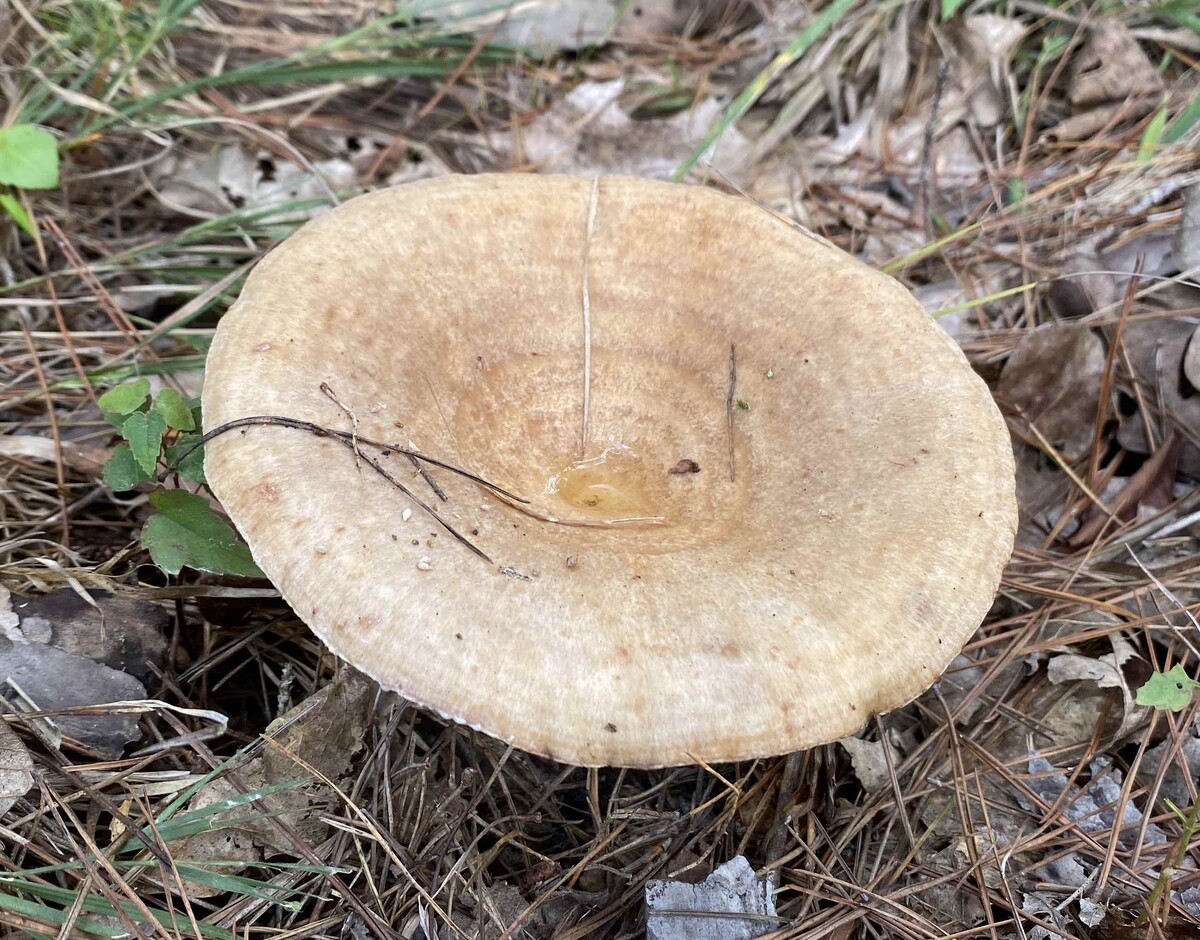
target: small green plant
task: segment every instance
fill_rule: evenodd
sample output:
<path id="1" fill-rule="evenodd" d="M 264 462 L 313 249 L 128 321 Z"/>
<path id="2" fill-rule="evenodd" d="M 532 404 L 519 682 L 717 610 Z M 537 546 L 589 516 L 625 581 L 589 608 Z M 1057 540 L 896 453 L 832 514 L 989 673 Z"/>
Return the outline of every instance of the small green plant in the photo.
<path id="1" fill-rule="evenodd" d="M 18 189 L 52 189 L 58 186 L 58 148 L 54 136 L 47 131 L 31 124 L 15 124 L 0 130 L 0 205 L 24 231 L 34 235 L 33 223 L 14 190 Z"/>
<path id="2" fill-rule="evenodd" d="M 167 387 L 152 397 L 149 379 L 143 378 L 111 388 L 97 400 L 106 420 L 115 427 L 125 442 L 117 446 L 103 470 L 104 482 L 118 493 L 158 481 L 161 463 L 181 479 L 199 485 L 205 484 L 202 447 L 197 446 L 200 439 L 200 404 L 186 399 L 177 391 Z M 161 569 L 175 575 L 185 566 L 210 572 L 248 576 L 262 576 L 247 548 L 224 519 L 216 514 L 205 497 L 180 489 L 157 488 L 148 495 L 153 513 L 142 531 L 141 542 Z"/>
<path id="3" fill-rule="evenodd" d="M 1169 710 L 1175 712 L 1182 710 L 1190 703 L 1193 692 L 1200 687 L 1200 682 L 1188 676 L 1182 664 L 1177 664 L 1166 673 L 1155 673 L 1138 690 L 1136 694 L 1137 705 Z"/>
<path id="4" fill-rule="evenodd" d="M 1183 664 L 1176 664 L 1172 669 L 1164 673 L 1155 673 L 1136 692 L 1136 704 L 1177 712 L 1188 706 L 1195 690 L 1200 689 L 1200 682 L 1188 676 Z M 1165 803 L 1179 820 L 1182 828 L 1182 833 L 1170 862 L 1162 868 L 1143 911 L 1138 920 L 1139 925 L 1146 925 L 1157 909 L 1163 897 L 1169 890 L 1173 880 L 1185 860 L 1188 848 L 1200 826 L 1200 802 L 1195 803 L 1184 813 L 1169 798 Z"/>

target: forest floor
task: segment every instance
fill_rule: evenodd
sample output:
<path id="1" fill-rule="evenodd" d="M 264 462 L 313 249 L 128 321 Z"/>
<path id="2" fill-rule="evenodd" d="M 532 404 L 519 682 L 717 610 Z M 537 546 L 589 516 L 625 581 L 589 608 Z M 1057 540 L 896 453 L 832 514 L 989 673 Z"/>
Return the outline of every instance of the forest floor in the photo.
<path id="1" fill-rule="evenodd" d="M 739 854 L 776 888 L 775 936 L 794 938 L 1111 938 L 1200 936 L 1200 724 L 1191 685 L 1200 668 L 1200 311 L 1200 16 L 1191 3 L 1041 0 L 779 1 L 577 3 L 593 19 L 527 49 L 517 13 L 425 2 L 423 16 L 374 0 L 0 0 L 0 646 L 0 812 L 0 921 L 12 937 L 415 938 L 641 936 L 648 879 L 698 880 Z M 905 283 L 986 378 L 1012 430 L 1021 514 L 1017 546 L 991 613 L 939 684 L 909 706 L 872 720 L 858 738 L 775 759 L 657 771 L 576 769 L 529 756 L 385 695 L 340 666 L 265 582 L 203 573 L 205 547 L 165 563 L 146 521 L 213 520 L 205 501 L 172 518 L 153 475 L 195 435 L 195 402 L 213 329 L 258 258 L 337 197 L 438 175 L 489 171 L 636 174 L 718 187 L 795 221 Z M 1138 690 L 1182 663 L 1174 696 L 1141 705 Z M 164 483 L 203 493 L 197 465 Z"/>

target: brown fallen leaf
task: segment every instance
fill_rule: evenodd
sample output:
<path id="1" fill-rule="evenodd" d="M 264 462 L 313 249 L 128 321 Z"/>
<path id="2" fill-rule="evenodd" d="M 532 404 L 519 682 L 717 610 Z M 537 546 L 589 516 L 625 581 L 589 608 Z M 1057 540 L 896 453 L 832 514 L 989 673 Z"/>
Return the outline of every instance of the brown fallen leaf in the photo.
<path id="1" fill-rule="evenodd" d="M 1026 27 L 1016 19 L 992 14 L 978 14 L 954 18 L 944 24 L 956 82 L 963 88 L 971 115 L 976 123 L 983 128 L 993 128 L 1006 117 L 1008 110 L 1008 59 L 1025 33 Z"/>
<path id="2" fill-rule="evenodd" d="M 1107 506 L 1121 520 L 1126 521 L 1135 517 L 1140 506 L 1144 504 L 1151 508 L 1162 508 L 1170 502 L 1184 443 L 1176 430 L 1172 430 L 1155 452 L 1128 480 L 1115 498 Z M 1110 517 L 1095 506 L 1091 506 L 1079 530 L 1068 540 L 1068 548 L 1077 549 L 1091 544 L 1104 529 Z"/>
<path id="3" fill-rule="evenodd" d="M 1055 322 L 1042 325 L 1026 334 L 1008 359 L 1000 378 L 996 396 L 1002 404 L 1036 425 L 1041 434 L 1071 460 L 1086 454 L 1094 438 L 1096 416 L 1105 361 L 1105 347 L 1099 336 L 1084 324 L 1071 322 Z"/>
<path id="4" fill-rule="evenodd" d="M 1101 689 L 1118 689 L 1122 694 L 1122 719 L 1116 735 L 1120 736 L 1145 718 L 1146 709 L 1135 707 L 1133 692 L 1122 670 L 1124 663 L 1138 655 L 1132 644 L 1118 633 L 1111 633 L 1108 637 L 1113 651 L 1095 657 L 1073 652 L 1062 654 L 1049 659 L 1046 665 L 1046 676 L 1051 684 L 1057 685 L 1067 682 L 1091 682 Z"/>
<path id="5" fill-rule="evenodd" d="M 1067 97 L 1076 107 L 1087 107 L 1162 92 L 1163 79 L 1122 20 L 1110 18 L 1100 20 L 1092 26 L 1082 48 L 1073 59 Z"/>
<path id="6" fill-rule="evenodd" d="M 1191 441 L 1200 440 L 1200 392 L 1187 379 L 1184 364 L 1185 355 L 1196 326 L 1181 319 L 1156 319 L 1129 322 L 1124 330 L 1123 349 L 1132 377 L 1118 356 L 1119 372 L 1131 392 L 1130 378 L 1140 393 L 1154 425 L 1152 435 L 1148 435 L 1142 408 L 1136 408 L 1129 414 L 1122 415 L 1117 434 L 1118 443 L 1132 453 L 1149 455 L 1154 442 L 1161 441 L 1173 426 L 1178 427 L 1185 441 L 1180 454 L 1180 469 L 1192 476 L 1200 473 L 1200 449 Z"/>
<path id="7" fill-rule="evenodd" d="M 524 159 L 544 171 L 588 176 L 615 172 L 661 179 L 669 177 L 720 117 L 722 106 L 713 98 L 703 98 L 686 110 L 666 118 L 636 120 L 621 110 L 618 102 L 627 84 L 621 79 L 608 82 L 583 82 L 541 115 L 525 131 L 520 143 Z M 749 141 L 735 128 L 730 128 L 705 155 L 728 178 L 740 182 L 749 151 Z"/>
<path id="8" fill-rule="evenodd" d="M 1092 139 L 1105 129 L 1120 124 L 1142 118 L 1157 106 L 1159 99 L 1148 97 L 1128 99 L 1118 104 L 1101 105 L 1063 120 L 1046 131 L 1040 138 L 1045 141 L 1079 142 Z"/>
<path id="9" fill-rule="evenodd" d="M 64 440 L 58 444 L 51 438 L 38 435 L 13 435 L 0 438 L 0 458 L 23 459 L 56 464 L 61 459 L 64 465 L 86 476 L 97 476 L 101 474 L 104 466 L 112 454 L 112 448 L 84 445 Z"/>
<path id="10" fill-rule="evenodd" d="M 198 792 L 188 804 L 189 811 L 215 805 L 245 792 L 298 780 L 308 780 L 303 785 L 274 793 L 256 802 L 215 816 L 215 829 L 182 839 L 174 851 L 200 865 L 209 861 L 254 863 L 270 855 L 297 853 L 293 841 L 275 824 L 277 819 L 289 826 L 306 845 L 319 844 L 328 832 L 328 827 L 319 817 L 321 810 L 330 804 L 333 794 L 323 782 L 312 780 L 309 770 L 292 759 L 293 755 L 336 784 L 345 776 L 362 744 L 377 690 L 374 683 L 347 667 L 338 678 L 273 722 L 265 733 L 270 740 L 262 753 L 233 769 L 237 783 L 227 777 L 217 777 Z M 203 898 L 219 892 L 189 881 L 187 894 Z M 241 819 L 237 825 L 220 827 L 222 820 Z M 221 869 L 225 874 L 236 874 L 237 869 L 226 866 Z"/>
<path id="11" fill-rule="evenodd" d="M 1060 517 L 1072 487 L 1071 481 L 1058 465 L 1039 450 L 1016 441 L 1014 447 L 1019 514 L 1018 544 L 1041 547 Z"/>
<path id="12" fill-rule="evenodd" d="M 1043 134 L 1045 140 L 1081 141 L 1090 139 L 1106 128 L 1140 119 L 1160 104 L 1164 87 L 1161 77 L 1126 26 L 1117 19 L 1103 19 L 1093 25 L 1083 46 L 1073 60 L 1068 86 L 1068 98 L 1076 112 Z"/>

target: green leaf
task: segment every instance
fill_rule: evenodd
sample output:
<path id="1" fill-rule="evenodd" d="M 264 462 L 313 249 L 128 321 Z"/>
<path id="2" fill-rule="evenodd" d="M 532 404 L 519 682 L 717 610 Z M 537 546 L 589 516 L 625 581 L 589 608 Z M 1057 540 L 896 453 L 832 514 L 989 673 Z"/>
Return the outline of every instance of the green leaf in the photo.
<path id="1" fill-rule="evenodd" d="M 966 0 L 941 0 L 940 9 L 941 7 L 941 20 L 946 21 L 956 14 L 961 7 L 965 4 Z"/>
<path id="2" fill-rule="evenodd" d="M 0 205 L 13 219 L 21 229 L 31 236 L 35 236 L 35 227 L 19 201 L 11 193 L 0 193 Z"/>
<path id="3" fill-rule="evenodd" d="M 170 428 L 177 430 L 190 431 L 196 428 L 191 411 L 183 396 L 176 390 L 171 388 L 163 388 L 155 399 L 153 408 L 161 414 Z"/>
<path id="4" fill-rule="evenodd" d="M 103 480 L 114 492 L 125 492 L 134 489 L 138 484 L 151 481 L 153 476 L 143 471 L 136 460 L 130 447 L 126 444 L 121 444 L 114 449 L 113 454 L 103 469 Z"/>
<path id="5" fill-rule="evenodd" d="M 30 189 L 52 189 L 58 186 L 58 152 L 56 139 L 49 132 L 30 124 L 19 124 L 0 129 L 0 183 Z"/>
<path id="6" fill-rule="evenodd" d="M 174 466 L 175 471 L 191 482 L 199 484 L 207 483 L 204 471 L 204 447 L 197 447 L 189 453 L 177 464 L 180 455 L 199 440 L 199 434 L 180 435 L 176 442 L 165 449 L 164 455 L 168 464 Z"/>
<path id="7" fill-rule="evenodd" d="M 1200 118 L 1200 95 L 1195 95 L 1187 106 L 1176 117 L 1166 129 L 1162 137 L 1162 143 L 1167 144 L 1175 143 L 1191 130 Z"/>
<path id="8" fill-rule="evenodd" d="M 1182 664 L 1178 664 L 1168 672 L 1155 674 L 1137 691 L 1136 700 L 1137 705 L 1178 711 L 1189 705 L 1194 690 L 1200 687 L 1200 683 L 1188 676 Z"/>
<path id="9" fill-rule="evenodd" d="M 149 502 L 159 512 L 150 518 L 142 533 L 142 545 L 150 551 L 154 562 L 167 573 L 177 574 L 184 565 L 200 570 L 261 578 L 262 573 L 252 559 L 248 548 L 225 521 L 214 512 L 204 498 L 181 490 L 150 493 Z"/>
<path id="10" fill-rule="evenodd" d="M 117 386 L 104 393 L 96 402 L 102 411 L 114 413 L 120 415 L 127 415 L 137 410 L 150 395 L 150 384 L 148 379 L 142 378 L 132 382 Z"/>
<path id="11" fill-rule="evenodd" d="M 1140 143 L 1136 159 L 1139 164 L 1148 163 L 1156 154 L 1160 146 L 1167 119 L 1167 109 L 1163 106 L 1155 115 L 1147 126 Z"/>
<path id="12" fill-rule="evenodd" d="M 154 473 L 160 454 L 163 436 L 167 429 L 166 421 L 158 412 L 135 412 L 127 417 L 120 429 L 121 435 L 128 441 L 135 459 L 143 471 L 150 474 Z"/>

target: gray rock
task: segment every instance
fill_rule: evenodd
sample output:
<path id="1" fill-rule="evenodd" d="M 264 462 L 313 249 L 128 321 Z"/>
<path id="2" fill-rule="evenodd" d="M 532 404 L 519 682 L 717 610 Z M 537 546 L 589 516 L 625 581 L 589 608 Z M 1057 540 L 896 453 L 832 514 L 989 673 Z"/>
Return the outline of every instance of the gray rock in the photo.
<path id="1" fill-rule="evenodd" d="M 659 880 L 649 882 L 646 887 L 647 925 L 647 940 L 748 940 L 778 930 L 780 925 L 777 918 L 772 886 L 768 880 L 756 876 L 745 857 L 739 856 L 721 866 L 700 884 Z"/>

